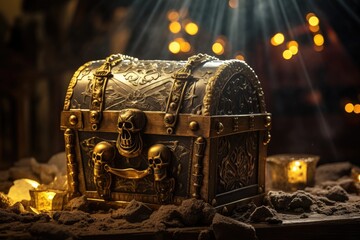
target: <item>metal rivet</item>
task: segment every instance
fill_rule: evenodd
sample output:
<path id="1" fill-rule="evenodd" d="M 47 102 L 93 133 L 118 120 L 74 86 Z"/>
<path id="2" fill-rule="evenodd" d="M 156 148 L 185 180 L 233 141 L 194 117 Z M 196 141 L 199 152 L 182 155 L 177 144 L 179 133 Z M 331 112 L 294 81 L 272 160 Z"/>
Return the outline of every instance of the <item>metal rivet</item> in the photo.
<path id="1" fill-rule="evenodd" d="M 166 114 L 164 118 L 164 121 L 169 124 L 173 123 L 175 119 L 173 114 Z"/>
<path id="2" fill-rule="evenodd" d="M 190 130 L 195 131 L 199 129 L 199 125 L 198 122 L 194 121 L 191 121 L 189 124 L 189 126 Z"/>
<path id="3" fill-rule="evenodd" d="M 259 186 L 258 188 L 258 192 L 261 193 L 263 193 L 264 189 L 263 191 L 263 187 Z"/>
<path id="4" fill-rule="evenodd" d="M 78 119 L 76 115 L 70 115 L 69 119 L 68 120 L 70 124 L 70 125 L 74 126 L 78 123 Z"/>
<path id="5" fill-rule="evenodd" d="M 91 126 L 92 130 L 96 131 L 98 129 L 98 125 L 96 124 L 92 124 Z"/>
<path id="6" fill-rule="evenodd" d="M 267 127 L 267 128 L 271 126 L 271 116 L 266 116 L 266 121 L 265 119 L 266 123 L 265 121 L 265 127 Z"/>
<path id="7" fill-rule="evenodd" d="M 90 118 L 93 120 L 97 120 L 99 115 L 97 111 L 91 111 L 90 114 Z"/>
<path id="8" fill-rule="evenodd" d="M 218 134 L 222 133 L 224 129 L 224 125 L 220 122 L 217 122 L 216 127 L 217 134 Z"/>

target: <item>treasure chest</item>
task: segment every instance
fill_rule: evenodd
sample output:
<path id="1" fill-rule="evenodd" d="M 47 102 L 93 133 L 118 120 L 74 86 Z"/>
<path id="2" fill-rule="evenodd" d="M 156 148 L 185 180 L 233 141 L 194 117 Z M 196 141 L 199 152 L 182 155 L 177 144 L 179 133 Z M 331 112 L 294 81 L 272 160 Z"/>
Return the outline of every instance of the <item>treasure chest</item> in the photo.
<path id="1" fill-rule="evenodd" d="M 73 76 L 67 89 L 64 106 L 61 117 L 61 128 L 64 132 L 70 196 L 85 195 L 88 199 L 113 202 L 128 202 L 133 199 L 154 205 L 167 204 L 180 204 L 184 199 L 193 198 L 202 199 L 218 208 L 246 201 L 260 199 L 264 193 L 266 146 L 270 139 L 271 116 L 265 110 L 264 94 L 259 81 L 253 70 L 244 61 L 234 60 L 223 61 L 205 54 L 194 55 L 186 61 L 141 60 L 121 54 L 114 54 L 103 60 L 89 62 L 80 67 Z"/>

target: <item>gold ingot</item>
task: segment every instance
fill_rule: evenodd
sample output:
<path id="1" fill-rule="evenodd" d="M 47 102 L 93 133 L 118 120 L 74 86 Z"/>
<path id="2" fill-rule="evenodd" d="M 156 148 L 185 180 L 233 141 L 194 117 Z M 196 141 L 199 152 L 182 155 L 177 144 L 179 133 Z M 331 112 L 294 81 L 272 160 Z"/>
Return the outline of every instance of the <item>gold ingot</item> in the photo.
<path id="1" fill-rule="evenodd" d="M 199 129 L 199 125 L 198 122 L 194 121 L 191 121 L 189 124 L 189 126 L 190 130 L 195 131 Z"/>
<path id="2" fill-rule="evenodd" d="M 70 124 L 70 125 L 74 126 L 78 123 L 78 119 L 76 115 L 70 115 L 70 116 L 68 120 L 68 121 Z"/>

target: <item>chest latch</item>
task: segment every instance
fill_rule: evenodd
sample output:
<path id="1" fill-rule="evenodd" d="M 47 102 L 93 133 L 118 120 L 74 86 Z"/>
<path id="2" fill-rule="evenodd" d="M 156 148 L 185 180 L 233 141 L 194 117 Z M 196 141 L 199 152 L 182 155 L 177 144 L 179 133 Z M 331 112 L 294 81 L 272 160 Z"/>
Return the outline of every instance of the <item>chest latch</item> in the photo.
<path id="1" fill-rule="evenodd" d="M 173 74 L 174 81 L 172 87 L 167 104 L 164 119 L 164 123 L 168 134 L 174 134 L 179 112 L 181 107 L 185 92 L 188 82 L 196 80 L 192 74 L 193 70 L 206 62 L 214 60 L 218 60 L 218 59 L 209 55 L 200 53 L 189 58 L 186 64 L 179 70 Z"/>

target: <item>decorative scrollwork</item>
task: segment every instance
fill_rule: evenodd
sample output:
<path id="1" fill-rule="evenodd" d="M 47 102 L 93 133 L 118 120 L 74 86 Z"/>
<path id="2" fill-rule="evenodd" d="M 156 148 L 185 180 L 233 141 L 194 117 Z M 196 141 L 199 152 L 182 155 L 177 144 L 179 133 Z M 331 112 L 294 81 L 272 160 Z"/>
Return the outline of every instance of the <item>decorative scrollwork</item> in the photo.
<path id="1" fill-rule="evenodd" d="M 225 191 L 229 191 L 249 185 L 255 173 L 256 157 L 256 133 L 245 133 L 243 136 L 239 137 L 241 141 L 232 148 L 231 147 L 230 142 L 226 138 L 228 137 L 223 137 L 223 144 L 221 145 L 230 151 L 222 158 L 218 168 L 219 174 L 219 184 L 223 190 L 221 192 Z"/>

